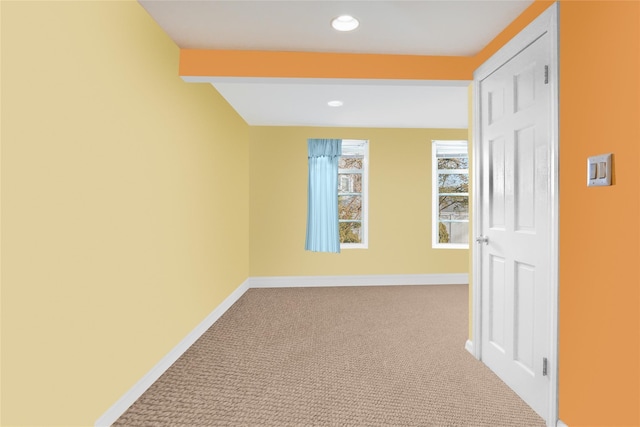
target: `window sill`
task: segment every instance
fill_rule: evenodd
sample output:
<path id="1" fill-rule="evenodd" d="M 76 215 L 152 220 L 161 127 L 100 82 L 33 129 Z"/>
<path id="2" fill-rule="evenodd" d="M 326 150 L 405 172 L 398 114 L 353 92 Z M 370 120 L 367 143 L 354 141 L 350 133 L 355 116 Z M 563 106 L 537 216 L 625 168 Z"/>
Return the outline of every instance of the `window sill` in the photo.
<path id="1" fill-rule="evenodd" d="M 463 249 L 468 250 L 470 245 L 466 244 L 437 244 L 432 246 L 433 249 Z"/>
<path id="2" fill-rule="evenodd" d="M 368 249 L 368 245 L 367 244 L 359 243 L 349 243 L 347 244 L 340 244 L 340 249 Z"/>

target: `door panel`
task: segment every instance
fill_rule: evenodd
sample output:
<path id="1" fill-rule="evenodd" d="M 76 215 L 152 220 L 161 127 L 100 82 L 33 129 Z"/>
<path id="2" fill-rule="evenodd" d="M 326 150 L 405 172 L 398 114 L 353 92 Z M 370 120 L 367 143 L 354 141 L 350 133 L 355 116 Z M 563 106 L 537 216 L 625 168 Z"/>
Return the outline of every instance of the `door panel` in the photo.
<path id="1" fill-rule="evenodd" d="M 516 112 L 524 110 L 535 103 L 535 67 L 533 63 L 530 66 L 525 68 L 514 76 L 514 86 L 515 108 Z"/>
<path id="2" fill-rule="evenodd" d="M 495 123 L 503 117 L 505 112 L 504 107 L 505 100 L 504 99 L 504 88 L 497 87 L 492 91 L 488 91 L 487 95 L 488 99 L 488 114 L 489 124 Z"/>
<path id="3" fill-rule="evenodd" d="M 488 167 L 489 177 L 489 193 L 490 201 L 489 205 L 490 211 L 489 215 L 490 221 L 490 227 L 493 229 L 505 229 L 505 139 L 500 137 L 489 141 L 489 147 L 490 155 Z"/>
<path id="4" fill-rule="evenodd" d="M 516 211 L 515 220 L 515 230 L 522 231 L 535 232 L 535 139 L 534 126 L 517 131 L 515 135 L 515 166 L 514 170 L 515 174 L 515 207 Z"/>
<path id="5" fill-rule="evenodd" d="M 489 339 L 490 343 L 497 349 L 503 353 L 505 353 L 504 347 L 506 331 L 505 330 L 505 308 L 505 263 L 505 259 L 491 254 L 489 291 L 490 293 L 490 304 L 489 315 L 491 316 L 490 323 L 491 325 Z"/>
<path id="6" fill-rule="evenodd" d="M 535 304 L 535 267 L 521 262 L 516 262 L 515 280 L 514 284 L 515 288 L 515 298 L 514 323 L 515 327 L 514 342 L 514 360 L 519 362 L 528 370 L 531 375 L 534 375 L 534 348 L 533 344 L 534 340 Z"/>

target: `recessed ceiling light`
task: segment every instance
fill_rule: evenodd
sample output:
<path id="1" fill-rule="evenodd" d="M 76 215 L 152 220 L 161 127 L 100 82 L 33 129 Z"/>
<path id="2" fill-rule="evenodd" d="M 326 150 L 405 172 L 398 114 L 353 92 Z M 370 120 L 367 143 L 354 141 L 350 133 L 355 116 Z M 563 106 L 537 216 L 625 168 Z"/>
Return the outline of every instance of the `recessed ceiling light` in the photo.
<path id="1" fill-rule="evenodd" d="M 331 100 L 333 101 L 329 101 L 328 104 L 331 107 L 339 107 L 343 105 L 343 102 L 339 100 Z"/>
<path id="2" fill-rule="evenodd" d="M 342 15 L 332 20 L 331 24 L 334 29 L 338 31 L 351 31 L 356 29 L 359 25 L 359 21 L 355 18 L 349 15 Z"/>

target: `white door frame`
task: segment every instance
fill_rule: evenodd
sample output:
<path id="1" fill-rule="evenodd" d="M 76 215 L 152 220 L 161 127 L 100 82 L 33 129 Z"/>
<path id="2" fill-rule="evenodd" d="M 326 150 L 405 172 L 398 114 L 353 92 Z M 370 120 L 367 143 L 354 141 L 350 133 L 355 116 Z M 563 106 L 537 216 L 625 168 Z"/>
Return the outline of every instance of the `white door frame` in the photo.
<path id="1" fill-rule="evenodd" d="M 550 267 L 549 347 L 550 351 L 548 373 L 550 381 L 549 406 L 549 417 L 546 421 L 547 426 L 556 427 L 558 420 L 558 319 L 559 315 L 558 300 L 559 280 L 558 276 L 559 268 L 559 223 L 558 168 L 559 138 L 558 128 L 559 122 L 558 101 L 559 97 L 558 76 L 558 5 L 557 1 L 491 57 L 474 72 L 473 89 L 473 184 L 472 200 L 473 212 L 473 237 L 483 235 L 481 211 L 482 201 L 482 186 L 480 165 L 482 144 L 480 83 L 509 60 L 547 32 L 550 42 L 549 82 L 551 94 L 550 186 L 549 190 L 551 214 L 550 233 L 551 242 Z M 468 347 L 476 358 L 481 360 L 482 330 L 482 286 L 481 255 L 473 238 L 475 247 L 472 251 L 473 277 L 472 308 L 473 306 L 472 342 Z"/>

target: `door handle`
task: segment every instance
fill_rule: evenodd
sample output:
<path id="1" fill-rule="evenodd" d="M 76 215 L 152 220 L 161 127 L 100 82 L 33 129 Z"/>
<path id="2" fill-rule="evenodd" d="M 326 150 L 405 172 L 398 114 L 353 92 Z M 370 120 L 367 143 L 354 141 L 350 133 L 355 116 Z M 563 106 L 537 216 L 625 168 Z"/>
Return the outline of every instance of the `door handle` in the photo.
<path id="1" fill-rule="evenodd" d="M 489 238 L 486 236 L 480 236 L 476 238 L 476 242 L 479 243 L 483 243 L 488 245 L 489 241 Z"/>

